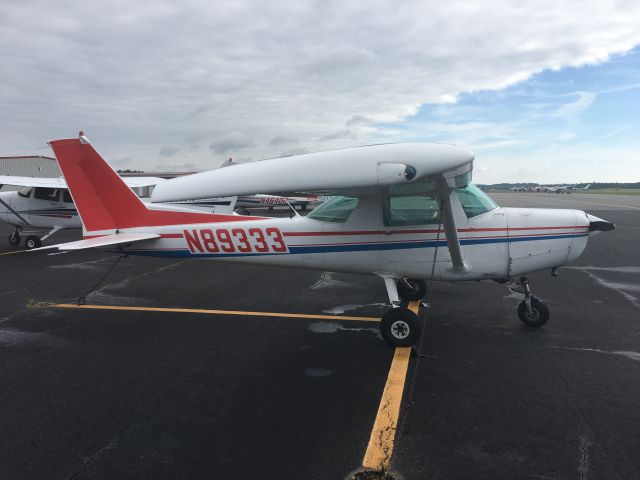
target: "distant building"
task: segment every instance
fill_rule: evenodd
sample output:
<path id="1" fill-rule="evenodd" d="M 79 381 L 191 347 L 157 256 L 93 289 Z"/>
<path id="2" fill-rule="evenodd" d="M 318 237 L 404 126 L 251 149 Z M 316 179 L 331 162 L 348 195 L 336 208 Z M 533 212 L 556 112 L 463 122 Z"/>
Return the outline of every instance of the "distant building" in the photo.
<path id="1" fill-rule="evenodd" d="M 38 156 L 4 156 L 0 157 L 0 175 L 24 176 L 31 177 L 57 177 L 62 175 L 58 165 L 55 159 L 51 157 L 36 155 Z"/>
<path id="2" fill-rule="evenodd" d="M 0 175 L 20 176 L 29 177 L 58 177 L 62 175 L 61 171 L 55 159 L 47 156 L 33 155 L 35 156 L 0 156 Z M 1 190 L 16 190 L 20 187 L 7 186 L 3 186 Z"/>
<path id="3" fill-rule="evenodd" d="M 46 178 L 53 178 L 62 176 L 62 173 L 55 158 L 45 156 L 35 155 L 33 156 L 0 156 L 0 175 Z M 179 176 L 187 175 L 194 172 L 139 172 L 135 173 L 120 173 L 124 177 L 158 177 L 167 179 Z M 151 190 L 148 186 L 137 190 L 138 195 L 148 196 Z M 20 187 L 6 185 L 4 187 L 0 184 L 2 191 L 16 190 Z"/>

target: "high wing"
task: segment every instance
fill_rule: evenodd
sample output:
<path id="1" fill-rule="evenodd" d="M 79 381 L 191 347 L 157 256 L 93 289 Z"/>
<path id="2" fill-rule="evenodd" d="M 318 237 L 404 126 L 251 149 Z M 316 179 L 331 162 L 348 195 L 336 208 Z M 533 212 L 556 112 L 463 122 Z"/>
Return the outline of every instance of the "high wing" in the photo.
<path id="1" fill-rule="evenodd" d="M 4 185 L 34 187 L 53 188 L 63 189 L 64 188 L 68 188 L 64 177 L 52 177 L 44 178 L 32 177 L 16 176 L 0 175 L 0 186 Z M 156 185 L 167 180 L 159 177 L 122 177 L 123 181 L 131 188 L 143 187 Z"/>
<path id="2" fill-rule="evenodd" d="M 222 196 L 255 194 L 259 193 L 285 195 L 308 194 L 330 195 L 343 194 L 359 195 L 373 192 L 381 187 L 422 183 L 440 178 L 451 178 L 471 171 L 474 157 L 471 152 L 451 145 L 406 143 L 375 145 L 299 155 L 234 165 L 229 168 L 223 168 L 172 179 L 156 186 L 152 195 L 152 202 L 168 202 Z"/>

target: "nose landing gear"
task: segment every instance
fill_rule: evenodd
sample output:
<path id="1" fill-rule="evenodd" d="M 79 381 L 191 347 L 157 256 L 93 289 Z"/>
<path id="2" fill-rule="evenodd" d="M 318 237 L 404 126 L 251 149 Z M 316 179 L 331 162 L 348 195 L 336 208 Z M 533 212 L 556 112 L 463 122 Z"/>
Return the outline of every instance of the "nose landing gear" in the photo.
<path id="1" fill-rule="evenodd" d="M 541 327 L 550 319 L 550 312 L 547 306 L 541 301 L 532 295 L 528 279 L 527 277 L 522 276 L 516 285 L 510 288 L 513 292 L 522 294 L 525 296 L 524 300 L 520 303 L 517 310 L 519 319 L 525 324 L 532 327 Z"/>
<path id="2" fill-rule="evenodd" d="M 396 282 L 396 279 L 392 277 L 384 277 L 388 295 L 392 307 L 384 313 L 380 325 L 381 334 L 388 343 L 394 346 L 406 347 L 411 346 L 420 338 L 420 323 L 417 315 L 412 311 L 408 309 L 402 301 L 414 301 L 419 300 L 426 294 L 426 284 L 423 280 L 401 279 Z"/>

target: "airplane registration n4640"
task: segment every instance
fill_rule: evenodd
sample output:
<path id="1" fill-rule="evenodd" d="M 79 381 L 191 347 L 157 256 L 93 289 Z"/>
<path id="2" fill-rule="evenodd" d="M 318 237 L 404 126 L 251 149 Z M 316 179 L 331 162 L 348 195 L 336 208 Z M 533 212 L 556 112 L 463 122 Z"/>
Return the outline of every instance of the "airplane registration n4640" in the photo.
<path id="1" fill-rule="evenodd" d="M 525 324 L 538 328 L 547 322 L 550 312 L 544 303 L 532 295 L 525 273 L 550 268 L 554 272 L 583 253 L 591 234 L 615 228 L 611 223 L 578 210 L 502 208 L 471 183 L 473 154 L 450 144 L 384 144 L 294 156 L 244 164 L 165 181 L 155 186 L 152 202 L 174 202 L 261 192 L 282 195 L 327 195 L 332 197 L 305 217 L 278 218 L 163 210 L 141 201 L 82 136 L 50 142 L 82 219 L 84 240 L 46 247 L 64 250 L 105 247 L 136 255 L 203 258 L 221 261 L 376 275 L 384 280 L 391 305 L 379 323 L 384 338 L 393 345 L 411 346 L 420 336 L 418 318 L 402 301 L 421 299 L 426 293 L 426 280 L 464 281 L 490 279 L 502 282 L 518 279 L 513 289 L 523 295 L 517 314 Z"/>

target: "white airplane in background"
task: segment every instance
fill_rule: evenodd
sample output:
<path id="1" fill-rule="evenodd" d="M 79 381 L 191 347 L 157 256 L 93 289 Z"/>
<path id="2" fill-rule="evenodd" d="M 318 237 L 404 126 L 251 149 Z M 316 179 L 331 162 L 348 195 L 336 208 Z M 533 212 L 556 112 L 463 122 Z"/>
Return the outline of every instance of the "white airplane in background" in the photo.
<path id="1" fill-rule="evenodd" d="M 0 186 L 7 185 L 20 187 L 18 191 L 8 191 L 0 192 L 0 221 L 12 225 L 15 229 L 8 237 L 9 244 L 14 246 L 19 244 L 21 240 L 21 232 L 25 229 L 48 230 L 46 234 L 41 237 L 32 233 L 25 237 L 24 244 L 27 249 L 39 248 L 43 241 L 63 229 L 82 229 L 82 224 L 64 178 L 47 178 L 12 176 L 0 175 Z M 185 202 L 181 204 L 175 203 L 176 207 L 201 209 L 210 212 L 231 213 L 235 207 L 236 197 L 209 199 L 205 202 Z M 123 181 L 131 188 L 140 188 L 154 186 L 166 180 L 158 177 L 124 177 Z"/>
<path id="2" fill-rule="evenodd" d="M 587 186 L 579 188 L 574 185 L 573 186 L 567 185 L 555 186 L 545 187 L 541 187 L 541 191 L 552 193 L 571 193 L 572 191 L 587 190 L 590 188 L 591 184 L 588 184 Z"/>
<path id="3" fill-rule="evenodd" d="M 393 345 L 410 346 L 420 337 L 418 317 L 399 300 L 416 300 L 425 296 L 426 280 L 464 281 L 490 279 L 502 282 L 536 270 L 557 268 L 576 259 L 584 251 L 590 234 L 613 229 L 614 225 L 582 211 L 555 209 L 499 208 L 490 198 L 470 183 L 474 156 L 464 149 L 442 144 L 387 144 L 300 155 L 238 165 L 165 181 L 155 187 L 152 198 L 155 202 L 170 202 L 256 192 L 336 195 L 305 217 L 280 218 L 160 211 L 139 199 L 81 134 L 79 138 L 50 141 L 82 219 L 84 240 L 46 247 L 67 251 L 104 247 L 132 255 L 207 259 L 227 262 L 290 267 L 376 275 L 383 278 L 392 307 L 384 313 L 380 326 L 383 337 Z M 526 277 L 521 277 L 513 289 L 524 297 L 517 310 L 520 320 L 537 328 L 549 320 L 549 308 L 532 294 Z"/>

